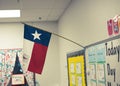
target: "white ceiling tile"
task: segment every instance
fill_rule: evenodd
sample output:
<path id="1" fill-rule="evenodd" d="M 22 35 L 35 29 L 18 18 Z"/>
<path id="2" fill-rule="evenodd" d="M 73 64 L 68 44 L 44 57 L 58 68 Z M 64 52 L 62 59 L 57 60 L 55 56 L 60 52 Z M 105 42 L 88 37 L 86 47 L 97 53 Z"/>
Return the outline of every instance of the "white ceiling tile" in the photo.
<path id="1" fill-rule="evenodd" d="M 0 0 L 0 8 L 1 10 L 8 9 L 19 9 L 21 5 L 18 1 L 17 3 L 17 0 Z"/>
<path id="2" fill-rule="evenodd" d="M 47 16 L 49 14 L 50 10 L 48 9 L 26 9 L 28 10 L 25 9 L 20 12 L 22 12 L 22 16 L 31 16 L 29 15 L 38 16 L 38 15 Z"/>
<path id="3" fill-rule="evenodd" d="M 0 19 L 0 22 L 19 22 L 23 21 L 21 22 L 29 21 L 27 22 L 42 21 L 57 21 L 59 18 L 71 1 L 72 0 L 0 0 L 0 9 L 4 10 L 7 9 L 5 10 L 12 9 L 21 9 L 21 18 L 14 18 Z M 43 17 L 42 18 L 40 21 L 39 17 Z"/>
<path id="4" fill-rule="evenodd" d="M 37 8 L 35 9 L 42 8 L 52 8 L 53 4 L 54 4 L 54 0 L 33 0 L 35 1 L 31 0 L 24 0 L 21 2 L 22 4 L 23 9 L 30 9 Z"/>
<path id="5" fill-rule="evenodd" d="M 23 10 L 23 14 L 21 14 L 23 19 L 26 18 L 33 18 L 34 16 L 34 20 L 35 18 L 37 22 L 38 21 L 40 16 L 42 19 L 40 20 L 44 20 L 47 19 L 48 16 L 50 11 L 49 9 L 39 9 L 33 10 L 35 9 L 30 9 L 28 10 Z"/>
<path id="6" fill-rule="evenodd" d="M 53 8 L 57 8 L 55 9 L 60 8 L 66 8 L 69 4 L 71 0 L 55 0 L 53 7 Z"/>
<path id="7" fill-rule="evenodd" d="M 57 16 L 49 16 L 47 19 L 47 21 L 55 21 L 56 19 L 56 22 L 59 17 Z"/>
<path id="8" fill-rule="evenodd" d="M 29 16 L 28 16 L 24 19 L 25 18 L 20 19 L 24 22 L 28 22 L 32 21 L 30 22 L 42 21 L 46 21 L 47 20 L 46 16 L 42 16 L 42 19 L 41 20 L 36 17 L 37 16 L 31 16 L 33 17 Z"/>
<path id="9" fill-rule="evenodd" d="M 0 22 L 20 22 L 21 21 L 20 18 L 5 18 L 3 19 L 4 18 L 0 19 Z"/>
<path id="10" fill-rule="evenodd" d="M 64 11 L 64 9 L 60 8 L 62 9 L 51 9 L 51 11 L 49 15 L 52 16 L 58 16 L 59 17 Z"/>

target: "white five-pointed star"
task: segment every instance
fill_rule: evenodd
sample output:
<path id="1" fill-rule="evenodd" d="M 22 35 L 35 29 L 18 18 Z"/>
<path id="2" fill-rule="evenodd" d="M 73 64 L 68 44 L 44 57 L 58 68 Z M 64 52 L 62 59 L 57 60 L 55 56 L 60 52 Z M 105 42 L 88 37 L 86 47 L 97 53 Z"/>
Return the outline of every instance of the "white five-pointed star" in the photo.
<path id="1" fill-rule="evenodd" d="M 41 33 L 40 35 L 37 31 L 37 29 L 34 34 L 31 34 L 34 36 L 34 40 L 37 39 L 41 40 L 40 39 L 40 37 Z"/>

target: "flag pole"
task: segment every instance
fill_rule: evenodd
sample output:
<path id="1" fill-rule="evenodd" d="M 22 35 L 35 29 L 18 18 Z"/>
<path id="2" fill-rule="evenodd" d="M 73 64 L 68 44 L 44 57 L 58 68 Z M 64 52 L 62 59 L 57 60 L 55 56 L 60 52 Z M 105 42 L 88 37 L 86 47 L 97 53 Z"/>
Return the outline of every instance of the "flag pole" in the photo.
<path id="1" fill-rule="evenodd" d="M 54 35 L 64 39 L 73 43 L 83 48 L 84 50 L 85 47 L 78 43 L 74 41 L 63 36 L 55 33 L 53 32 L 47 31 L 40 28 L 38 28 L 30 25 L 29 26 L 42 30 L 48 32 Z M 27 24 L 23 22 L 20 23 L 24 24 L 28 25 L 28 24 Z"/>
<path id="2" fill-rule="evenodd" d="M 52 34 L 62 38 L 71 42 L 83 48 L 85 48 L 85 47 L 78 43 L 72 40 L 60 35 L 55 33 L 52 33 Z"/>
<path id="3" fill-rule="evenodd" d="M 36 78 L 35 73 L 33 73 L 34 75 L 33 76 L 34 82 L 34 86 L 36 86 L 36 80 L 35 76 Z"/>

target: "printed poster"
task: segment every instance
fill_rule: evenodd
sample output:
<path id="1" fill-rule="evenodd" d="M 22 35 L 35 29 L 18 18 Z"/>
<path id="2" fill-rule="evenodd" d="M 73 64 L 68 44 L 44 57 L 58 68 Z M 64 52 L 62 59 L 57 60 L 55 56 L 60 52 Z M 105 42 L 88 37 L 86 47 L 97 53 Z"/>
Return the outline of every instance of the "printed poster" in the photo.
<path id="1" fill-rule="evenodd" d="M 22 74 L 16 74 L 12 75 L 12 85 L 21 85 L 25 83 L 24 80 L 24 75 Z"/>
<path id="2" fill-rule="evenodd" d="M 87 81 L 90 86 L 98 86 L 98 82 L 100 84 L 103 84 L 103 86 L 105 85 L 106 78 L 105 73 L 105 65 L 106 61 L 105 56 L 106 53 L 105 50 L 106 52 L 105 48 L 106 50 L 105 45 L 104 43 L 100 44 L 97 45 L 93 46 L 92 46 L 86 49 L 86 61 L 87 65 L 86 63 L 87 67 L 86 65 L 87 69 Z"/>
<path id="3" fill-rule="evenodd" d="M 76 62 L 76 72 L 77 74 L 81 74 L 82 73 L 81 64 L 79 61 L 77 64 Z"/>
<path id="4" fill-rule="evenodd" d="M 97 64 L 97 72 L 98 80 L 101 81 L 105 82 L 105 65 L 103 64 Z"/>
<path id="5" fill-rule="evenodd" d="M 97 86 L 97 85 L 96 81 L 91 81 L 90 84 L 90 86 Z"/>
<path id="6" fill-rule="evenodd" d="M 72 83 L 72 85 L 76 85 L 75 75 L 71 75 Z"/>
<path id="7" fill-rule="evenodd" d="M 78 76 L 77 79 L 77 86 L 82 86 L 82 77 Z"/>
<path id="8" fill-rule="evenodd" d="M 88 59 L 89 63 L 93 63 L 96 62 L 96 54 L 95 50 L 96 52 L 96 47 L 92 47 L 88 49 Z"/>
<path id="9" fill-rule="evenodd" d="M 96 68 L 95 64 L 91 64 L 90 66 L 89 64 L 90 75 L 91 79 L 96 80 Z"/>
<path id="10" fill-rule="evenodd" d="M 75 73 L 74 64 L 75 63 L 71 63 L 70 66 L 70 71 L 71 73 Z"/>
<path id="11" fill-rule="evenodd" d="M 98 83 L 97 86 L 106 86 L 105 83 Z"/>
<path id="12" fill-rule="evenodd" d="M 98 44 L 100 45 L 96 45 L 96 62 L 98 63 L 102 62 L 103 64 L 105 61 L 105 45 L 103 44 Z"/>

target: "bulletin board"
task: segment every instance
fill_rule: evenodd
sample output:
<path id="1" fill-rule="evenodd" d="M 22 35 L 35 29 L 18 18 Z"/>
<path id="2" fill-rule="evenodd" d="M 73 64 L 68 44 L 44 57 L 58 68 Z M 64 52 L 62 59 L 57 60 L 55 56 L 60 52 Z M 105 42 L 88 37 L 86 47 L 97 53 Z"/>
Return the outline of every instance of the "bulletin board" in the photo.
<path id="1" fill-rule="evenodd" d="M 119 67 L 120 63 L 120 35 L 117 35 L 117 36 L 101 41 L 90 45 L 86 47 L 85 53 L 86 59 L 86 68 L 87 80 L 87 84 L 90 86 L 120 86 L 120 65 Z"/>
<path id="2" fill-rule="evenodd" d="M 27 58 L 23 58 L 23 53 L 22 48 L 17 48 L 13 49 L 0 49 L 0 86 L 11 86 L 11 79 L 13 70 L 15 66 L 16 57 L 16 53 L 18 53 L 18 57 L 19 57 L 20 64 L 22 67 L 24 75 L 29 85 L 34 86 L 34 80 L 35 82 L 34 78 L 35 80 L 34 76 L 35 75 L 31 72 L 25 70 L 25 65 L 26 67 L 25 63 L 26 63 L 28 59 Z"/>
<path id="3" fill-rule="evenodd" d="M 21 63 L 22 61 L 22 49 L 20 48 L 16 49 L 0 49 L 0 86 L 7 86 L 8 82 L 9 84 L 10 78 L 11 77 L 15 62 L 16 54 L 17 53 L 19 53 L 20 61 Z"/>
<path id="4" fill-rule="evenodd" d="M 77 51 L 79 52 L 75 52 L 67 55 L 67 63 L 68 67 L 67 65 L 68 69 L 68 80 L 69 86 L 86 86 L 86 82 L 85 78 L 86 80 L 85 75 L 85 62 L 84 51 Z"/>

